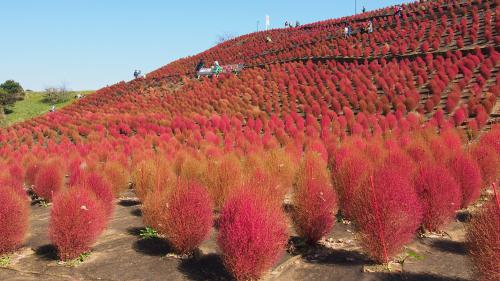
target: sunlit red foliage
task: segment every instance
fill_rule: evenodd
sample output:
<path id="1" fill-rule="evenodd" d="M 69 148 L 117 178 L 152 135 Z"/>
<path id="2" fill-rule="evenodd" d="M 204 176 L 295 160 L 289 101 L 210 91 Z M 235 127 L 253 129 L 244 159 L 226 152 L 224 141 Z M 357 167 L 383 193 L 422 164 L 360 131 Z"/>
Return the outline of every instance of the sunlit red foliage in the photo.
<path id="1" fill-rule="evenodd" d="M 74 188 L 58 194 L 54 198 L 49 227 L 49 236 L 58 251 L 59 258 L 64 261 L 73 259 L 90 250 L 90 249 L 104 229 L 106 222 L 106 211 L 92 192 L 82 188 Z"/>
<path id="2" fill-rule="evenodd" d="M 433 231 L 439 231 L 447 223 L 451 221 L 455 214 L 456 210 L 460 209 L 462 199 L 460 186 L 450 174 L 446 167 L 431 163 L 422 163 L 415 177 L 415 188 L 419 196 L 423 212 L 422 225 L 426 230 Z"/>
<path id="3" fill-rule="evenodd" d="M 34 184 L 33 190 L 38 196 L 50 202 L 55 195 L 63 189 L 64 185 L 64 174 L 62 168 L 60 164 L 54 160 L 53 160 L 41 166 L 36 174 L 36 178 Z"/>
<path id="4" fill-rule="evenodd" d="M 421 223 L 422 216 L 423 212 L 417 195 L 409 180 L 406 176 L 393 172 L 391 168 L 386 166 L 376 170 L 372 178 L 368 184 L 363 186 L 363 191 L 356 206 L 353 210 L 353 215 L 355 223 L 360 233 L 362 246 L 370 257 L 376 262 L 381 263 L 387 263 L 393 255 L 397 254 L 405 244 L 411 241 Z"/>
<path id="5" fill-rule="evenodd" d="M 29 224 L 29 204 L 27 200 L 19 195 L 18 193 L 9 186 L 1 185 L 0 183 L 0 255 L 6 254 L 11 252 L 22 246 L 28 230 Z"/>
<path id="6" fill-rule="evenodd" d="M 219 232 L 217 241 L 222 253 L 222 258 L 227 269 L 237 280 L 244 280 L 257 279 L 275 263 L 283 253 L 288 238 L 287 231 L 286 220 L 283 212 L 279 209 L 272 209 L 266 208 L 259 199 L 260 198 L 248 192 L 242 191 L 229 198 L 224 204 L 219 221 Z"/>
<path id="7" fill-rule="evenodd" d="M 488 204 L 473 217 L 467 231 L 467 245 L 468 249 L 476 268 L 477 273 L 481 280 L 489 281 L 498 280 L 500 277 L 500 269 L 498 265 L 500 264 L 500 232 L 497 230 L 500 229 L 500 205 L 494 200 Z"/>

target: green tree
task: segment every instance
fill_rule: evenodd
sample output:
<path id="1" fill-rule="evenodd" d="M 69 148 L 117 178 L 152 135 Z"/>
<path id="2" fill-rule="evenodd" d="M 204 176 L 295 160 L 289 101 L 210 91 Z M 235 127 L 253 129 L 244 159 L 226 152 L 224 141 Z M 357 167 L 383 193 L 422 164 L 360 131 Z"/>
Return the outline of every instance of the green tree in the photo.
<path id="1" fill-rule="evenodd" d="M 4 107 L 2 108 L 6 109 L 11 106 L 15 103 L 16 103 L 16 99 L 15 95 L 11 94 L 5 90 L 1 88 L 0 89 L 0 107 Z"/>
<path id="2" fill-rule="evenodd" d="M 14 99 L 14 102 L 19 100 L 23 100 L 25 95 L 24 90 L 21 85 L 17 82 L 13 80 L 8 80 L 4 82 L 4 83 L 0 85 L 0 89 L 4 90 L 6 94 L 12 97 L 8 98 L 9 99 Z"/>
<path id="3" fill-rule="evenodd" d="M 19 93 L 24 91 L 21 85 L 17 82 L 13 80 L 8 80 L 1 84 L 0 87 L 6 91 L 11 94 Z"/>

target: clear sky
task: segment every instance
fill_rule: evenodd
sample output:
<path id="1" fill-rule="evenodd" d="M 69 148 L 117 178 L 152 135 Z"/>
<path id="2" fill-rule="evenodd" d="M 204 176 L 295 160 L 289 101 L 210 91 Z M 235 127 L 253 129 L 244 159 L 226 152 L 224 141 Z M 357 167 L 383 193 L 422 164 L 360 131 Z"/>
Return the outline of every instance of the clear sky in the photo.
<path id="1" fill-rule="evenodd" d="M 178 1 L 152 0 L 0 0 L 0 82 L 9 79 L 19 81 L 25 89 L 40 90 L 50 86 L 60 86 L 64 84 L 70 89 L 75 90 L 98 89 L 104 86 L 131 78 L 134 69 L 141 69 L 145 74 L 176 59 L 198 53 L 214 45 L 219 35 L 225 34 L 242 35 L 256 30 L 258 20 L 262 29 L 266 14 L 270 15 L 271 27 L 282 27 L 286 20 L 307 23 L 354 14 L 354 1 L 340 0 L 249 0 L 245 1 L 229 0 L 208 1 L 188 0 Z M 365 0 L 357 0 L 358 12 L 363 5 L 369 10 L 410 1 L 394 0 L 383 1 Z"/>

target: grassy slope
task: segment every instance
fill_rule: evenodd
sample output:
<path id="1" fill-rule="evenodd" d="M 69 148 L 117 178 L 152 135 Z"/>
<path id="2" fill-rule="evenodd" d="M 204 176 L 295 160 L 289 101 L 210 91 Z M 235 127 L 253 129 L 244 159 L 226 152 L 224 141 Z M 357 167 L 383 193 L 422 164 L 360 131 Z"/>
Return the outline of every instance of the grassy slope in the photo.
<path id="1" fill-rule="evenodd" d="M 49 112 L 52 105 L 47 103 L 43 103 L 43 93 L 35 92 L 27 92 L 24 100 L 16 102 L 13 108 L 13 112 L 6 115 L 6 119 L 7 125 L 9 125 L 29 119 L 45 113 Z M 73 98 L 66 102 L 62 103 L 56 104 L 56 108 L 60 108 L 72 103 L 77 99 Z M 83 95 L 87 95 L 93 93 L 93 91 L 83 91 L 79 92 L 74 92 L 73 97 L 79 93 Z"/>

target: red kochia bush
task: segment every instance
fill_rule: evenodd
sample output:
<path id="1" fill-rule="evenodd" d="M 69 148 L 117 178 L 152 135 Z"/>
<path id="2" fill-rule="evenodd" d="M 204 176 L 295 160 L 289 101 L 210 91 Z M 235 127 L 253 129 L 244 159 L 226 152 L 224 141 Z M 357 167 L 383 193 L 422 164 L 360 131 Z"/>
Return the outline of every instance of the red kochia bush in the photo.
<path id="1" fill-rule="evenodd" d="M 27 200 L 23 198 L 13 189 L 8 186 L 0 186 L 0 255 L 14 251 L 23 243 L 29 224 L 29 204 Z"/>
<path id="2" fill-rule="evenodd" d="M 439 231 L 454 215 L 456 210 L 460 208 L 461 198 L 461 193 L 459 185 L 457 183 L 446 168 L 432 163 L 429 163 L 421 166 L 418 173 L 415 178 L 415 188 L 419 196 L 423 210 L 423 215 L 422 224 L 425 229 L 431 231 Z"/>
<path id="3" fill-rule="evenodd" d="M 60 165 L 54 161 L 51 161 L 40 167 L 37 173 L 33 189 L 36 194 L 40 197 L 48 201 L 52 201 L 53 196 L 57 193 L 63 188 L 64 180 L 64 175 L 62 169 Z"/>
<path id="4" fill-rule="evenodd" d="M 360 232 L 362 245 L 370 257 L 376 262 L 383 263 L 387 263 L 391 257 L 399 251 L 403 245 L 411 241 L 420 225 L 422 216 L 422 209 L 417 195 L 408 178 L 400 173 L 394 172 L 391 166 L 385 166 L 376 170 L 370 180 L 369 186 L 364 186 L 363 194 L 358 198 L 359 202 L 353 210 L 356 225 Z"/>
<path id="5" fill-rule="evenodd" d="M 212 213 L 213 205 L 207 190 L 201 185 L 192 182 L 190 183 L 179 183 L 176 189 L 165 198 L 167 198 L 163 216 L 158 217 L 158 232 L 166 237 L 178 253 L 183 254 L 188 254 L 194 251 L 209 235 L 213 222 L 213 218 Z"/>
<path id="6" fill-rule="evenodd" d="M 98 237 L 104 229 L 106 224 L 106 212 L 102 205 L 91 191 L 81 188 L 75 188 L 61 193 L 54 197 L 53 205 L 49 227 L 49 236 L 52 242 L 56 246 L 60 260 L 68 260 L 76 258 L 81 254 L 90 250 L 91 245 L 96 241 Z"/>
<path id="7" fill-rule="evenodd" d="M 286 221 L 283 212 L 279 208 L 273 209 L 268 207 L 260 201 L 259 197 L 243 190 L 236 193 L 227 200 L 222 210 L 219 222 L 220 228 L 217 242 L 222 252 L 222 257 L 225 265 L 229 272 L 238 280 L 242 280 L 257 279 L 279 259 L 286 244 L 288 239 Z"/>
<path id="8" fill-rule="evenodd" d="M 500 172 L 500 157 L 492 147 L 487 146 L 480 144 L 474 148 L 472 152 L 473 156 L 480 168 L 483 182 L 484 185 L 489 185 L 497 180 L 499 176 Z"/>
<path id="9" fill-rule="evenodd" d="M 311 244 L 315 243 L 330 231 L 334 223 L 334 214 L 336 203 L 335 193 L 333 192 L 333 188 L 328 181 L 310 178 L 305 181 L 303 185 L 296 188 L 294 195 L 294 209 L 292 217 L 294 226 L 299 236 L 303 237 Z"/>
<path id="10" fill-rule="evenodd" d="M 480 213 L 473 217 L 467 232 L 467 245 L 471 256 L 481 280 L 489 281 L 500 280 L 500 230 L 500 207 L 494 202 L 488 203 Z"/>
<path id="11" fill-rule="evenodd" d="M 461 207 L 466 208 L 470 204 L 477 200 L 480 196 L 482 183 L 480 169 L 476 162 L 470 157 L 466 155 L 458 155 L 453 157 L 450 163 L 450 169 L 452 174 L 456 180 L 460 187 L 462 196 L 461 197 Z"/>
<path id="12" fill-rule="evenodd" d="M 110 183 L 101 176 L 94 172 L 92 172 L 86 175 L 85 174 L 80 177 L 84 178 L 80 184 L 80 187 L 84 188 L 94 193 L 96 197 L 102 204 L 106 212 L 107 217 L 110 217 L 113 211 L 114 207 L 114 197 L 113 190 Z"/>
<path id="13" fill-rule="evenodd" d="M 372 169 L 372 163 L 361 152 L 350 149 L 346 151 L 347 157 L 341 160 L 339 155 L 336 158 L 336 164 L 332 172 L 332 177 L 335 188 L 339 197 L 339 206 L 344 216 L 349 219 L 352 219 L 354 211 L 356 198 L 360 193 L 361 186 L 365 185 Z"/>

